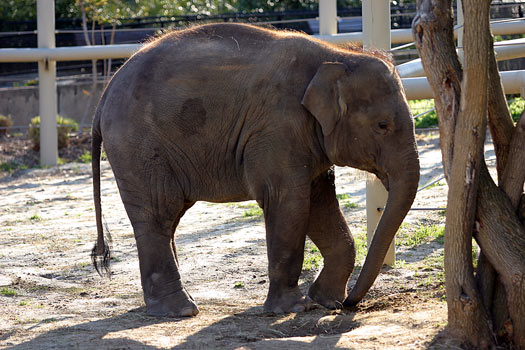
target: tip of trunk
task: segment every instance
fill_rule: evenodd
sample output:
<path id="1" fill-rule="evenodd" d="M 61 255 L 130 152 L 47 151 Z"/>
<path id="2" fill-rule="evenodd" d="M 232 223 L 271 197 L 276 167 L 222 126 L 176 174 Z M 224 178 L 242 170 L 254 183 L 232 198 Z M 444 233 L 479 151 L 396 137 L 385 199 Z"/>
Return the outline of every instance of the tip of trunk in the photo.
<path id="1" fill-rule="evenodd" d="M 366 259 L 357 281 L 355 285 L 344 302 L 344 307 L 350 307 L 354 306 L 362 300 L 372 285 L 379 274 L 390 245 L 398 229 L 409 210 L 414 200 L 419 179 L 419 171 L 416 176 L 398 181 L 389 181 L 390 188 L 387 203 L 382 216 L 378 224 L 368 251 Z"/>

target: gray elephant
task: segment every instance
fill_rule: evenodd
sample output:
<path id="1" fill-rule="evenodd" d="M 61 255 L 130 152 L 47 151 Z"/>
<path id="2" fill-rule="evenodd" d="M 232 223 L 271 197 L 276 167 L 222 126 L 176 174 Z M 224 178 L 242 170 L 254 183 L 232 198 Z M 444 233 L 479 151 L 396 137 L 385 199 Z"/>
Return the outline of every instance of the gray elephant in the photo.
<path id="1" fill-rule="evenodd" d="M 102 96 L 94 118 L 92 137 L 93 179 L 98 238 L 93 254 L 96 268 L 99 259 L 106 268 L 108 253 L 101 220 L 100 189 L 100 156 L 103 143 L 136 238 L 142 284 L 147 313 L 162 316 L 190 316 L 198 314 L 196 303 L 181 282 L 173 235 L 181 217 L 197 201 L 222 202 L 256 200 L 264 212 L 268 258 L 269 289 L 264 309 L 275 313 L 304 311 L 312 305 L 309 298 L 330 309 L 355 304 L 362 299 L 378 275 L 388 248 L 414 199 L 419 178 L 419 163 L 414 134 L 414 126 L 401 83 L 393 63 L 371 54 L 334 47 L 299 33 L 269 30 L 243 24 L 212 24 L 171 32 L 149 43 L 129 59 L 115 75 Z M 358 168 L 375 174 L 389 191 L 387 204 L 356 285 L 347 298 L 347 284 L 354 267 L 355 253 L 354 242 L 338 204 L 331 167 L 335 165 Z M 324 267 L 305 297 L 298 288 L 306 235 L 318 246 L 324 258 Z"/>

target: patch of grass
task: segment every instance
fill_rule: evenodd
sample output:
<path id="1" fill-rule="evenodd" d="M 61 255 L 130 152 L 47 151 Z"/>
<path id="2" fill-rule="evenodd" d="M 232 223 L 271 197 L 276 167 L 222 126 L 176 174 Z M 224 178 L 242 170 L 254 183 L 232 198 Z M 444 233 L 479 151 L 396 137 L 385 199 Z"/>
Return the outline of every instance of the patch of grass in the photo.
<path id="1" fill-rule="evenodd" d="M 395 263 L 394 261 L 394 268 L 397 269 L 409 269 L 411 268 L 410 264 L 409 264 L 404 260 L 399 260 L 396 259 Z"/>
<path id="2" fill-rule="evenodd" d="M 25 306 L 29 305 L 29 302 L 25 300 L 21 300 L 18 304 L 20 306 Z"/>
<path id="3" fill-rule="evenodd" d="M 10 289 L 7 287 L 2 287 L 4 288 L 0 289 L 0 295 L 6 296 L 9 297 L 14 297 L 18 295 L 17 291 Z"/>
<path id="4" fill-rule="evenodd" d="M 357 203 L 351 201 L 351 198 L 349 194 L 336 194 L 336 197 L 340 203 L 340 206 L 347 209 L 354 209 L 359 207 Z"/>
<path id="5" fill-rule="evenodd" d="M 354 209 L 359 207 L 359 205 L 357 203 L 353 202 L 347 202 L 343 204 L 343 207 L 347 209 Z"/>
<path id="6" fill-rule="evenodd" d="M 356 249 L 356 266 L 361 265 L 365 258 L 367 253 L 367 244 L 366 231 L 366 227 L 360 231 L 353 235 Z"/>
<path id="7" fill-rule="evenodd" d="M 303 264 L 302 269 L 305 271 L 314 271 L 318 269 L 321 265 L 323 261 L 323 258 L 317 246 L 308 240 L 305 245 L 305 250 Z"/>
<path id="8" fill-rule="evenodd" d="M 234 284 L 233 288 L 240 289 L 240 288 L 244 288 L 244 283 L 241 281 L 236 281 Z"/>
<path id="9" fill-rule="evenodd" d="M 57 119 L 58 148 L 63 148 L 68 146 L 69 142 L 69 133 L 74 131 L 78 131 L 78 124 L 75 120 L 57 115 L 56 119 Z M 28 134 L 29 139 L 32 141 L 34 150 L 39 150 L 40 146 L 40 116 L 35 116 L 31 121 L 29 125 Z"/>
<path id="10" fill-rule="evenodd" d="M 440 288 L 444 285 L 445 281 L 444 262 L 444 256 L 441 252 L 441 254 L 433 254 L 426 257 L 423 261 L 423 266 L 424 264 L 423 270 L 428 271 L 434 271 L 434 273 L 429 274 L 426 279 L 421 282 L 420 285 L 427 286 L 436 285 Z"/>
<path id="11" fill-rule="evenodd" d="M 262 218 L 264 215 L 263 210 L 259 207 L 257 203 L 250 203 L 246 204 L 241 204 L 237 205 L 238 207 L 246 209 L 244 213 L 243 214 L 244 217 L 255 218 Z"/>
<path id="12" fill-rule="evenodd" d="M 42 216 L 41 218 L 38 214 L 35 214 L 33 215 L 28 219 L 33 222 L 37 221 L 41 221 L 42 220 Z"/>
<path id="13" fill-rule="evenodd" d="M 397 236 L 396 244 L 404 246 L 413 247 L 435 240 L 443 245 L 444 229 L 444 225 L 422 225 L 418 226 L 415 230 L 411 230 L 412 226 L 408 224 L 403 224 L 400 229 Z"/>
<path id="14" fill-rule="evenodd" d="M 509 109 L 511 116 L 514 121 L 516 123 L 525 109 L 525 100 L 521 98 L 517 98 L 508 101 Z"/>
<path id="15" fill-rule="evenodd" d="M 0 164 L 0 169 L 1 171 L 10 173 L 15 171 L 18 170 L 24 170 L 28 169 L 28 166 L 24 164 L 19 163 L 15 161 L 8 161 L 10 162 L 5 162 Z"/>
<path id="16" fill-rule="evenodd" d="M 92 159 L 91 153 L 90 152 L 86 150 L 83 154 L 78 157 L 76 161 L 82 163 L 91 163 Z"/>
<path id="17" fill-rule="evenodd" d="M 435 110 L 420 116 L 414 120 L 415 126 L 417 128 L 427 128 L 434 127 L 438 125 L 438 119 Z M 427 111 L 435 107 L 433 99 L 428 99 L 426 100 L 412 100 L 408 101 L 410 107 L 413 115 L 414 116 Z"/>
<path id="18" fill-rule="evenodd" d="M 13 121 L 11 117 L 10 116 L 0 115 L 0 127 L 2 127 L 2 129 L 0 129 L 0 136 L 8 135 L 7 134 L 8 132 L 10 127 L 13 125 Z"/>
<path id="19" fill-rule="evenodd" d="M 88 262 L 86 261 L 84 262 L 78 263 L 77 266 L 79 268 L 84 268 L 92 264 L 90 263 L 92 262 Z"/>

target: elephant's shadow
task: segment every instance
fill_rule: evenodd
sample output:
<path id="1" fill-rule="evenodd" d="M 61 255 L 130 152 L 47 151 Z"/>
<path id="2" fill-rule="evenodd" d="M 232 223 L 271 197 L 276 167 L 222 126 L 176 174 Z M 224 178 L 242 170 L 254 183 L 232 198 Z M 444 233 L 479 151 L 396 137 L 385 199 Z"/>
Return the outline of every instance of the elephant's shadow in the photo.
<path id="1" fill-rule="evenodd" d="M 320 307 L 310 311 L 296 314 L 275 315 L 263 312 L 262 306 L 250 308 L 222 319 L 186 337 L 183 341 L 172 349 L 245 348 L 283 348 L 290 349 L 306 347 L 316 349 L 318 344 L 323 348 L 335 348 L 342 334 L 360 326 L 360 323 L 354 320 L 355 313 L 347 312 L 333 312 Z M 6 349 L 16 350 L 46 348 L 89 349 L 95 348 L 104 349 L 159 349 L 154 345 L 148 345 L 125 336 L 126 331 L 146 331 L 148 327 L 161 325 L 162 331 L 158 332 L 178 337 L 177 330 L 185 319 L 177 318 L 160 318 L 150 317 L 145 314 L 145 308 L 141 307 L 116 316 L 59 328 L 52 330 L 20 344 L 9 346 L 9 339 L 14 333 L 6 333 L 1 341 L 8 345 Z M 313 337 L 306 343 L 295 340 L 291 337 L 308 337 Z M 124 335 L 111 334 L 122 331 Z M 200 314 L 197 318 L 206 316 Z"/>

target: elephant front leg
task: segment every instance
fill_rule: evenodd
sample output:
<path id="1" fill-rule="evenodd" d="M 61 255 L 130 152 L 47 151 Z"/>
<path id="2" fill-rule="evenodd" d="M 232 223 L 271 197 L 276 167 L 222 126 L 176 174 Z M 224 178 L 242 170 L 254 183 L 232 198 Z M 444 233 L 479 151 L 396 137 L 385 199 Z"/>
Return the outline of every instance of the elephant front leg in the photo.
<path id="1" fill-rule="evenodd" d="M 355 247 L 353 238 L 341 211 L 336 197 L 333 171 L 331 170 L 321 175 L 312 182 L 308 235 L 320 250 L 324 260 L 324 265 L 322 271 L 310 288 L 308 294 L 314 301 L 330 309 L 342 308 L 342 304 L 346 297 L 347 284 L 355 263 Z"/>
<path id="2" fill-rule="evenodd" d="M 174 317 L 195 316 L 199 311 L 192 297 L 188 294 L 183 285 L 180 276 L 172 245 L 172 235 L 168 232 L 158 232 L 154 229 L 154 225 L 136 230 L 136 238 L 138 251 L 142 285 L 146 307 L 146 311 L 149 315 Z"/>
<path id="3" fill-rule="evenodd" d="M 265 311 L 277 313 L 300 312 L 311 308 L 311 302 L 299 291 L 298 282 L 302 267 L 308 218 L 308 197 L 303 198 L 300 194 L 290 195 L 280 193 L 276 199 L 264 203 L 265 220 L 267 236 L 267 244 L 269 267 L 269 277 L 270 283 L 268 295 L 264 305 Z"/>

